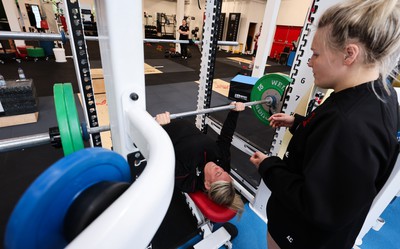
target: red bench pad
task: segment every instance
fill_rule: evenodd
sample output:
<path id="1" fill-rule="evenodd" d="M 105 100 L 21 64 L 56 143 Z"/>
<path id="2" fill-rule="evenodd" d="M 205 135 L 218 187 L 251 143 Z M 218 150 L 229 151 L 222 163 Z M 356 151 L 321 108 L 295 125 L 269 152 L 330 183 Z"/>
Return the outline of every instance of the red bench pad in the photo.
<path id="1" fill-rule="evenodd" d="M 220 223 L 224 223 L 230 220 L 236 215 L 235 211 L 217 204 L 212 201 L 204 192 L 198 191 L 199 192 L 189 193 L 188 194 L 202 213 L 204 216 L 213 222 Z"/>

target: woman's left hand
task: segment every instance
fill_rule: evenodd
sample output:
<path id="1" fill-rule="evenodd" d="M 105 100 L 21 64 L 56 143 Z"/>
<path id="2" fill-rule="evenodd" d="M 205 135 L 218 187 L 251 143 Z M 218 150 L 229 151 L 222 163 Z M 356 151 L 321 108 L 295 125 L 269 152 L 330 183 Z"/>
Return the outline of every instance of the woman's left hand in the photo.
<path id="1" fill-rule="evenodd" d="M 235 108 L 231 110 L 238 111 L 242 111 L 246 108 L 245 107 L 244 103 L 240 102 L 231 102 L 230 106 L 231 105 L 235 105 Z"/>
<path id="2" fill-rule="evenodd" d="M 171 122 L 170 117 L 170 113 L 168 112 L 163 113 L 157 114 L 155 120 L 161 125 L 165 125 L 170 123 Z"/>

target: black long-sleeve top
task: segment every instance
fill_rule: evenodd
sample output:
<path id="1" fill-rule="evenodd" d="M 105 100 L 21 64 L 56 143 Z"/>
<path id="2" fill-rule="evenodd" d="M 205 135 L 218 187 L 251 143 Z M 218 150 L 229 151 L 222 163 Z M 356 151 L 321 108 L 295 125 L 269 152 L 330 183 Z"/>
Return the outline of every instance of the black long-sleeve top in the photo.
<path id="1" fill-rule="evenodd" d="M 179 30 L 183 31 L 181 32 L 185 32 L 189 31 L 189 28 L 186 24 L 185 26 L 181 25 L 180 27 L 179 25 Z M 188 34 L 181 34 L 180 32 L 180 36 L 179 39 L 182 40 L 188 40 L 189 36 Z"/>
<path id="2" fill-rule="evenodd" d="M 306 117 L 296 115 L 294 124 L 290 130 L 293 135 L 283 159 L 274 156 L 266 159 L 260 164 L 259 171 L 262 178 L 272 193 L 267 205 L 268 229 L 274 239 L 282 249 L 289 248 L 308 248 L 341 249 L 352 248 L 365 219 L 373 200 L 388 178 L 392 170 L 398 154 L 397 139 L 398 105 L 396 93 L 391 87 L 391 96 L 385 95 L 383 88 L 376 80 L 374 89 L 385 101 L 380 101 L 374 93 L 372 83 L 367 83 L 332 94 L 324 103 Z"/>
<path id="3" fill-rule="evenodd" d="M 174 147 L 176 164 L 175 167 L 175 187 L 180 190 L 186 192 L 194 192 L 200 190 L 204 190 L 204 167 L 206 163 L 212 161 L 228 172 L 230 171 L 230 148 L 233 135 L 236 128 L 236 125 L 239 113 L 235 111 L 230 111 L 223 125 L 221 132 L 216 141 L 200 131 L 192 124 L 184 120 L 175 120 L 169 124 L 164 126 L 172 141 Z"/>

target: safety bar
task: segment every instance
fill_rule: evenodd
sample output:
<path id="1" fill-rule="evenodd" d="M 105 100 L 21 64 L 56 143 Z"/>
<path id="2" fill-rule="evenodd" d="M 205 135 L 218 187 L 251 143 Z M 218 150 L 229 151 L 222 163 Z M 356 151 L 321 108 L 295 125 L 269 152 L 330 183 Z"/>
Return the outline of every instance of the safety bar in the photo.
<path id="1" fill-rule="evenodd" d="M 162 127 L 158 124 L 150 114 L 133 103 L 125 109 L 128 126 L 127 134 L 136 145 L 147 160 L 147 166 L 140 176 L 124 194 L 120 197 L 88 227 L 74 240 L 66 247 L 70 249 L 93 248 L 146 248 L 158 229 L 167 211 L 172 197 L 174 182 L 174 167 L 175 163 L 173 146 L 169 137 Z"/>
<path id="2" fill-rule="evenodd" d="M 5 31 L 0 32 L 0 39 L 5 39 L 3 40 L 10 39 L 30 40 L 47 41 L 66 41 L 66 39 L 69 39 L 69 36 L 64 34 L 63 32 L 60 34 L 35 33 L 26 32 Z M 190 44 L 189 40 L 162 39 L 155 39 L 145 38 L 142 42 L 157 43 L 177 43 Z M 235 46 L 239 45 L 239 42 L 235 41 L 217 41 L 217 45 L 228 46 Z M 98 41 L 100 37 L 96 36 L 85 36 L 85 40 Z M 201 44 L 201 41 L 193 41 L 194 44 Z"/>

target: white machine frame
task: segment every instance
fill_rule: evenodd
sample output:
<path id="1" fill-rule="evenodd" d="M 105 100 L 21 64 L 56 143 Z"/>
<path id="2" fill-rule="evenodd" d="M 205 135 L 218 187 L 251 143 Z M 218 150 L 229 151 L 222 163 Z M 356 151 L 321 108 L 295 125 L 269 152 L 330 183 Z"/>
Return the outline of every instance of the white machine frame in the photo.
<path id="1" fill-rule="evenodd" d="M 195 249 L 217 249 L 225 245 L 228 249 L 232 249 L 231 236 L 228 232 L 224 227 L 220 227 L 220 228 L 213 232 L 214 225 L 210 220 L 205 217 L 191 198 L 187 193 L 184 193 L 187 202 L 190 208 L 198 223 L 198 227 L 202 230 L 203 236 L 202 234 L 203 239 L 192 247 Z"/>
<path id="2" fill-rule="evenodd" d="M 101 53 L 110 118 L 110 124 L 114 150 L 125 157 L 139 148 L 147 160 L 147 167 L 138 180 L 114 203 L 70 244 L 67 248 L 133 248 L 145 248 L 156 232 L 166 212 L 171 199 L 174 179 L 174 157 L 172 145 L 167 135 L 163 130 L 145 110 L 145 99 L 144 62 L 142 22 L 142 1 L 136 1 L 120 0 L 117 5 L 113 0 L 96 0 L 96 6 Z M 289 113 L 294 112 L 300 100 L 306 96 L 314 81 L 311 70 L 306 63 L 311 56 L 310 47 L 313 34 L 311 27 L 312 23 L 306 20 L 290 75 L 293 81 L 282 111 Z M 400 170 L 397 163 L 388 183 L 375 199 L 369 215 L 359 236 L 360 240 L 371 227 L 399 189 L 394 186 L 399 186 Z M 270 192 L 262 181 L 250 206 L 267 223 L 265 208 Z M 268 45 L 266 41 L 271 35 L 266 35 L 268 28 L 264 28 L 260 37 L 260 44 L 265 44 L 262 55 L 257 54 L 255 65 L 255 72 L 259 74 L 260 66 L 265 64 Z M 274 156 L 284 149 L 282 143 L 286 130 L 278 129 L 275 139 L 271 152 Z M 308 14 L 315 22 L 324 10 L 338 1 L 323 1 L 315 0 L 318 11 Z M 275 17 L 279 8 L 280 0 L 272 0 L 267 3 L 265 16 Z M 202 89 L 204 81 L 201 77 L 200 82 L 198 108 L 202 109 L 202 102 L 207 89 Z M 265 21 L 265 25 L 271 27 L 270 31 L 275 29 L 272 21 Z M 138 99 L 133 101 L 130 97 L 131 92 L 137 94 Z M 209 50 L 210 41 L 203 44 L 203 49 Z M 163 164 L 163 172 L 159 171 L 159 164 Z M 206 25 L 205 34 L 209 31 Z"/>
<path id="3" fill-rule="evenodd" d="M 175 157 L 172 144 L 167 134 L 146 110 L 145 101 L 144 60 L 142 22 L 142 1 L 134 1 L 122 0 L 117 3 L 110 0 L 97 0 L 96 5 L 100 47 L 105 81 L 110 119 L 110 124 L 114 150 L 125 157 L 129 154 L 139 150 L 147 160 L 147 167 L 133 185 L 108 208 L 77 237 L 66 248 L 146 248 L 158 229 L 167 211 L 173 193 Z M 135 100 L 131 98 L 131 92 L 139 98 Z M 163 171 L 158 167 L 163 164 Z M 75 13 L 81 13 L 78 8 Z M 75 64 L 77 65 L 76 57 L 74 56 Z"/>

